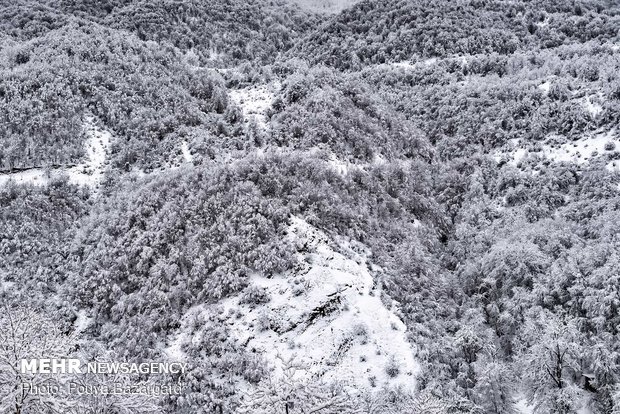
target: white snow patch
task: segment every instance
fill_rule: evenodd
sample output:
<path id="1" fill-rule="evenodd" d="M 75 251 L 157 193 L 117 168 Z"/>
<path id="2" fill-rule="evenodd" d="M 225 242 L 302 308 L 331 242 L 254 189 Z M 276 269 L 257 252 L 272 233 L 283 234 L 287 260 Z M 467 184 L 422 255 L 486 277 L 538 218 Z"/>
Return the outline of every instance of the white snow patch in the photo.
<path id="1" fill-rule="evenodd" d="M 355 164 L 348 162 L 343 161 L 338 158 L 335 154 L 330 154 L 328 161 L 329 166 L 339 174 L 342 175 L 346 175 Z"/>
<path id="2" fill-rule="evenodd" d="M 520 398 L 522 399 L 517 400 L 514 407 L 519 414 L 533 414 L 534 412 L 534 407 L 528 404 L 528 403 L 525 398 Z"/>
<path id="3" fill-rule="evenodd" d="M 593 412 L 591 408 L 587 405 L 583 405 L 575 412 L 578 414 L 593 414 Z"/>
<path id="4" fill-rule="evenodd" d="M 193 157 L 189 149 L 189 147 L 187 141 L 183 141 L 181 144 L 181 149 L 184 161 L 187 163 L 192 163 L 193 161 Z"/>
<path id="5" fill-rule="evenodd" d="M 606 169 L 611 172 L 618 171 L 620 171 L 620 160 L 615 160 L 617 161 L 611 161 L 606 164 Z"/>
<path id="6" fill-rule="evenodd" d="M 228 299 L 224 305 L 226 310 L 242 310 L 242 318 L 230 318 L 231 329 L 247 347 L 257 349 L 278 371 L 279 355 L 286 360 L 296 356 L 310 365 L 309 372 L 328 380 L 344 381 L 359 387 L 368 387 L 371 380 L 379 387 L 383 385 L 400 386 L 414 392 L 418 366 L 414 359 L 414 349 L 407 340 L 405 324 L 380 300 L 381 289 L 375 284 L 366 259 L 367 252 L 363 246 L 342 241 L 336 248 L 332 246 L 327 235 L 300 219 L 294 217 L 289 232 L 290 239 L 302 248 L 298 255 L 299 263 L 305 267 L 286 277 L 267 278 L 255 275 L 251 283 L 266 290 L 271 298 L 270 302 L 259 308 L 250 309 L 236 298 Z M 256 325 L 259 318 L 269 318 L 271 328 L 261 332 Z M 391 377 L 385 370 L 391 362 L 398 367 L 398 375 Z"/>
<path id="7" fill-rule="evenodd" d="M 427 66 L 431 66 L 437 64 L 438 62 L 451 61 L 455 61 L 460 62 L 463 67 L 467 65 L 471 56 L 472 55 L 453 55 L 441 58 L 435 57 L 422 59 L 420 56 L 415 55 L 409 60 L 403 60 L 403 61 L 380 64 L 376 65 L 379 67 L 392 67 L 404 69 L 412 69 L 416 67 Z"/>
<path id="8" fill-rule="evenodd" d="M 225 56 L 225 54 L 221 53 L 216 50 L 212 48 L 209 51 L 209 60 L 220 60 L 224 58 Z"/>
<path id="9" fill-rule="evenodd" d="M 86 313 L 86 310 L 80 310 L 77 315 L 77 318 L 74 324 L 75 331 L 79 333 L 81 333 L 85 331 L 92 322 L 93 318 L 88 317 Z"/>
<path id="10" fill-rule="evenodd" d="M 360 1 L 361 0 L 292 0 L 293 2 L 298 4 L 301 7 L 307 10 L 318 13 L 337 13 L 351 6 Z"/>
<path id="11" fill-rule="evenodd" d="M 250 285 L 264 290 L 269 295 L 269 302 L 262 304 L 240 303 L 243 293 L 222 301 L 216 310 L 238 342 L 255 351 L 270 365 L 276 376 L 282 374 L 282 361 L 294 360 L 307 366 L 306 375 L 319 377 L 328 382 L 339 381 L 358 389 L 367 389 L 372 381 L 378 389 L 384 385 L 401 387 L 413 393 L 419 368 L 414 358 L 415 347 L 407 341 L 406 326 L 389 307 L 397 305 L 394 301 L 387 307 L 381 299 L 381 288 L 375 284 L 369 269 L 372 265 L 367 261 L 368 249 L 359 243 L 343 240 L 333 241 L 324 233 L 298 218 L 293 218 L 286 237 L 297 247 L 296 257 L 298 264 L 290 273 L 269 278 L 258 274 L 251 276 Z M 207 313 L 213 310 L 202 305 L 188 313 L 183 319 L 179 333 L 165 350 L 167 355 L 178 360 L 185 359 L 180 344 L 194 341 L 201 333 L 189 335 L 189 316 L 197 311 Z M 386 368 L 392 364 L 398 371 L 387 374 Z"/>
<path id="12" fill-rule="evenodd" d="M 503 160 L 507 160 L 510 165 L 516 166 L 529 152 L 524 148 L 520 147 L 520 139 L 513 139 L 509 141 L 508 150 L 497 151 L 493 155 L 494 160 L 498 163 Z"/>
<path id="13" fill-rule="evenodd" d="M 523 148 L 517 148 L 514 152 L 513 158 L 511 162 L 512 163 L 516 165 L 519 162 L 528 154 L 527 150 Z"/>
<path id="14" fill-rule="evenodd" d="M 10 281 L 0 281 L 0 292 L 7 292 L 13 289 L 15 283 Z"/>
<path id="15" fill-rule="evenodd" d="M 399 62 L 395 62 L 390 65 L 397 68 L 409 69 L 413 68 L 415 65 L 415 64 L 409 61 L 403 61 Z"/>
<path id="16" fill-rule="evenodd" d="M 388 161 L 382 154 L 374 154 L 372 161 L 366 162 L 360 162 L 362 161 L 354 162 L 341 159 L 335 154 L 328 149 L 316 146 L 312 148 L 308 151 L 312 156 L 316 156 L 318 152 L 320 157 L 326 155 L 320 151 L 327 151 L 327 164 L 332 170 L 343 176 L 344 176 L 353 170 L 366 171 L 374 167 L 378 167 L 390 164 L 396 164 L 405 168 L 412 162 L 409 160 L 394 160 Z"/>
<path id="17" fill-rule="evenodd" d="M 546 94 L 548 94 L 550 90 L 551 85 L 550 81 L 546 81 L 537 86 L 540 89 Z"/>
<path id="18" fill-rule="evenodd" d="M 548 144 L 544 144 L 541 151 L 533 152 L 528 149 L 521 146 L 518 141 L 514 141 L 509 145 L 509 149 L 495 152 L 493 157 L 497 163 L 503 160 L 507 160 L 512 165 L 516 165 L 531 153 L 535 154 L 556 162 L 572 162 L 578 164 L 584 164 L 597 157 L 618 149 L 620 149 L 620 141 L 616 136 L 615 130 L 604 132 L 599 132 L 574 141 L 567 142 L 555 147 Z M 607 170 L 613 170 L 620 169 L 620 160 L 618 161 L 612 161 L 607 164 Z M 612 149 L 606 149 L 606 146 L 612 142 Z"/>
<path id="19" fill-rule="evenodd" d="M 89 186 L 95 188 L 99 185 L 103 176 L 103 168 L 105 161 L 107 152 L 111 139 L 111 134 L 98 128 L 95 123 L 94 117 L 86 117 L 84 126 L 88 138 L 85 143 L 87 160 L 73 167 L 53 169 L 35 168 L 0 175 L 0 185 L 6 184 L 10 179 L 19 184 L 24 184 L 28 183 L 38 185 L 47 185 L 50 179 L 65 173 L 69 176 L 69 181 L 74 184 Z"/>
<path id="20" fill-rule="evenodd" d="M 186 361 L 186 356 L 182 349 L 182 345 L 187 337 L 187 333 L 184 331 L 180 331 L 176 337 L 167 348 L 164 349 L 164 353 L 167 355 L 170 360 L 175 361 Z"/>
<path id="21" fill-rule="evenodd" d="M 268 123 L 268 119 L 267 112 L 271 106 L 275 97 L 275 92 L 280 86 L 278 82 L 264 85 L 254 85 L 247 88 L 229 90 L 229 97 L 235 104 L 241 108 L 244 118 L 248 121 L 254 118 L 259 126 L 266 128 Z"/>
<path id="22" fill-rule="evenodd" d="M 388 164 L 388 161 L 380 154 L 375 154 L 373 158 L 373 165 L 376 166 L 380 166 Z"/>
<path id="23" fill-rule="evenodd" d="M 353 162 L 340 159 L 334 154 L 330 152 L 327 161 L 330 168 L 339 174 L 344 176 L 353 170 L 367 171 L 373 168 L 389 165 L 398 165 L 406 169 L 410 165 L 412 161 L 407 159 L 395 159 L 389 160 L 381 154 L 375 154 L 370 162 Z"/>
<path id="24" fill-rule="evenodd" d="M 520 396 L 516 401 L 514 407 L 517 413 L 522 414 L 534 414 L 535 412 L 534 406 L 530 405 L 527 401 L 525 397 Z M 579 403 L 579 407 L 575 410 L 576 414 L 594 414 L 590 406 L 591 401 L 591 397 L 588 395 L 583 395 Z"/>
<path id="25" fill-rule="evenodd" d="M 29 170 L 13 172 L 0 175 L 0 185 L 4 185 L 6 183 L 10 180 L 12 180 L 18 184 L 25 184 L 46 185 L 50 177 L 50 172 L 43 169 L 38 168 L 29 169 Z"/>
<path id="26" fill-rule="evenodd" d="M 103 176 L 103 169 L 107 153 L 111 140 L 111 135 L 108 131 L 102 130 L 95 124 L 94 117 L 87 117 L 85 124 L 86 131 L 88 138 L 86 145 L 87 161 L 67 170 L 70 181 L 75 184 L 89 186 L 93 188 L 97 187 L 100 183 Z"/>
<path id="27" fill-rule="evenodd" d="M 438 62 L 438 58 L 429 58 L 424 60 L 413 62 L 411 60 L 395 62 L 388 64 L 390 66 L 398 68 L 407 69 L 411 69 L 419 65 L 423 65 L 428 66 L 432 65 Z"/>
<path id="28" fill-rule="evenodd" d="M 592 100 L 596 97 L 592 96 L 588 96 L 583 99 L 583 104 L 587 112 L 589 112 L 594 118 L 598 116 L 603 110 L 602 106 L 595 100 Z M 600 94 L 599 97 L 600 99 Z"/>
<path id="29" fill-rule="evenodd" d="M 574 162 L 578 164 L 582 164 L 587 162 L 592 158 L 606 152 L 605 145 L 610 142 L 614 142 L 617 149 L 619 143 L 615 140 L 613 131 L 604 133 L 600 133 L 574 141 L 563 144 L 557 148 L 553 148 L 548 145 L 543 145 L 543 155 L 547 158 L 557 162 Z"/>

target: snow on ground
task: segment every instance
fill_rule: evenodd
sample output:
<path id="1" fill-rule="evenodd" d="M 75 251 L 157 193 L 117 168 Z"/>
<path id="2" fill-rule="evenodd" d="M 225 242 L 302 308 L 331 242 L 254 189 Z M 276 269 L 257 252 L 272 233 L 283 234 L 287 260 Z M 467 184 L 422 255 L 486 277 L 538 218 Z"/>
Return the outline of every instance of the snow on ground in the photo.
<path id="1" fill-rule="evenodd" d="M 165 353 L 171 361 L 178 362 L 184 361 L 187 359 L 185 354 L 182 350 L 182 345 L 187 338 L 187 333 L 184 331 L 180 331 L 173 341 L 171 343 L 164 351 Z"/>
<path id="2" fill-rule="evenodd" d="M 271 106 L 275 97 L 275 93 L 280 87 L 279 83 L 275 82 L 270 84 L 260 85 L 253 85 L 249 87 L 241 89 L 233 89 L 229 90 L 229 97 L 235 104 L 241 108 L 243 115 L 247 122 L 254 118 L 258 125 L 264 128 L 267 128 L 268 119 L 267 112 Z"/>
<path id="3" fill-rule="evenodd" d="M 335 154 L 330 154 L 328 161 L 329 166 L 339 174 L 342 175 L 346 175 L 355 164 L 348 162 L 343 161 L 338 158 Z"/>
<path id="4" fill-rule="evenodd" d="M 335 171 L 341 175 L 347 175 L 352 168 L 358 168 L 363 170 L 365 166 L 348 161 L 341 160 L 336 154 L 330 152 L 329 157 L 327 160 L 327 163 L 331 169 Z"/>
<path id="5" fill-rule="evenodd" d="M 514 407 L 519 414 L 533 414 L 534 412 L 534 408 L 530 405 L 528 404 L 526 399 L 525 398 L 521 398 L 516 401 L 516 402 Z"/>
<path id="6" fill-rule="evenodd" d="M 528 403 L 526 399 L 522 397 L 517 400 L 514 406 L 517 413 L 522 414 L 534 414 L 535 412 L 534 407 Z M 592 414 L 592 410 L 589 406 L 590 401 L 587 396 L 580 401 L 580 407 L 576 411 L 577 414 Z"/>
<path id="7" fill-rule="evenodd" d="M 78 312 L 77 317 L 77 318 L 74 323 L 74 327 L 76 332 L 81 333 L 85 331 L 91 324 L 93 320 L 93 318 L 88 317 L 86 312 L 87 311 L 83 309 Z"/>
<path id="8" fill-rule="evenodd" d="M 28 183 L 38 185 L 45 185 L 50 177 L 50 173 L 42 169 L 36 168 L 23 171 L 19 171 L 11 173 L 1 174 L 0 177 L 0 185 L 7 183 L 10 179 L 19 184 L 26 184 Z"/>
<path id="9" fill-rule="evenodd" d="M 321 378 L 326 381 L 339 380 L 359 389 L 385 386 L 401 386 L 410 391 L 414 391 L 418 366 L 414 358 L 414 347 L 407 341 L 405 325 L 389 307 L 395 306 L 394 301 L 387 307 L 381 299 L 381 289 L 376 285 L 370 272 L 367 257 L 369 253 L 363 245 L 343 240 L 336 243 L 325 234 L 299 218 L 293 218 L 287 236 L 297 248 L 298 267 L 289 273 L 270 278 L 253 274 L 250 284 L 268 294 L 269 302 L 261 304 L 248 304 L 241 301 L 243 294 L 223 300 L 220 309 L 233 335 L 249 349 L 255 349 L 274 370 L 276 375 L 281 373 L 282 361 L 293 360 L 307 366 L 307 374 Z M 188 333 L 185 320 L 177 337 L 166 350 L 167 355 L 182 360 L 180 344 Z"/>
<path id="10" fill-rule="evenodd" d="M 438 58 L 430 58 L 420 61 L 413 61 L 413 62 L 409 60 L 405 61 L 395 62 L 388 64 L 389 65 L 393 67 L 405 69 L 411 69 L 421 64 L 422 65 L 428 66 L 433 65 L 438 62 Z"/>
<path id="11" fill-rule="evenodd" d="M 374 155 L 372 163 L 375 166 L 381 166 L 389 164 L 388 160 L 386 160 L 386 158 L 380 154 L 378 154 L 378 153 Z"/>
<path id="12" fill-rule="evenodd" d="M 68 175 L 70 183 L 89 186 L 95 189 L 99 184 L 103 176 L 103 169 L 107 152 L 111 139 L 111 134 L 97 126 L 93 117 L 87 117 L 84 126 L 87 135 L 87 139 L 85 143 L 85 149 L 87 159 L 82 163 L 68 168 L 46 169 L 42 168 L 36 168 L 0 175 L 0 186 L 11 180 L 19 184 L 24 184 L 29 183 L 37 185 L 46 185 L 52 177 L 58 176 L 64 173 Z"/>
<path id="13" fill-rule="evenodd" d="M 291 0 L 302 8 L 313 12 L 333 14 L 333 13 L 337 13 L 355 4 L 361 0 Z"/>
<path id="14" fill-rule="evenodd" d="M 587 162 L 596 155 L 605 153 L 605 145 L 613 141 L 613 136 L 610 132 L 605 134 L 597 134 L 593 136 L 562 144 L 558 148 L 554 148 L 548 145 L 543 145 L 543 152 L 545 157 L 557 162 L 574 162 L 580 164 Z"/>
<path id="15" fill-rule="evenodd" d="M 603 109 L 599 102 L 601 99 L 601 95 L 590 95 L 583 98 L 583 104 L 586 110 L 595 118 L 601 113 L 603 112 Z"/>
<path id="16" fill-rule="evenodd" d="M 87 161 L 67 170 L 70 181 L 75 184 L 84 185 L 94 188 L 99 185 L 103 176 L 103 170 L 108 150 L 112 137 L 109 132 L 101 129 L 97 126 L 93 117 L 87 117 L 85 124 L 86 132 L 88 137 L 86 144 Z"/>
<path id="17" fill-rule="evenodd" d="M 287 359 L 296 356 L 310 364 L 310 372 L 329 380 L 343 380 L 361 387 L 368 387 L 373 381 L 376 386 L 387 385 L 400 385 L 413 391 L 418 367 L 413 357 L 414 352 L 407 340 L 405 326 L 401 320 L 382 303 L 379 292 L 369 271 L 364 247 L 342 242 L 336 247 L 331 247 L 329 237 L 300 219 L 294 218 L 288 235 L 299 246 L 303 246 L 302 252 L 298 253 L 299 262 L 305 264 L 305 269 L 287 277 L 266 278 L 256 275 L 252 281 L 253 285 L 266 289 L 272 300 L 261 310 L 249 310 L 242 318 L 232 321 L 233 330 L 248 346 L 261 350 L 266 359 L 273 364 L 278 364 L 278 354 Z M 269 318 L 271 329 L 261 332 L 257 327 L 257 318 Z M 391 364 L 398 367 L 399 373 L 392 378 L 385 371 Z M 226 305 L 230 309 L 244 308 L 235 298 Z"/>
<path id="18" fill-rule="evenodd" d="M 209 51 L 209 60 L 221 60 L 225 58 L 226 56 L 225 54 L 220 52 L 215 49 L 211 48 Z"/>
<path id="19" fill-rule="evenodd" d="M 389 64 L 392 66 L 397 68 L 410 69 L 414 67 L 415 67 L 415 63 L 413 63 L 410 61 L 399 61 L 401 62 L 396 62 Z"/>
<path id="20" fill-rule="evenodd" d="M 551 85 L 550 81 L 546 81 L 537 86 L 540 89 L 546 94 L 548 94 L 550 90 Z"/>
<path id="21" fill-rule="evenodd" d="M 357 170 L 366 171 L 375 167 L 379 167 L 389 165 L 398 165 L 404 168 L 411 164 L 411 160 L 405 159 L 395 159 L 389 160 L 384 156 L 380 154 L 375 154 L 371 162 L 352 162 L 347 160 L 343 160 L 329 150 L 329 155 L 327 158 L 327 164 L 332 170 L 343 176 L 344 176 L 353 170 Z M 309 152 L 316 152 L 316 147 Z"/>
<path id="22" fill-rule="evenodd" d="M 574 141 L 569 141 L 562 144 L 553 146 L 548 143 L 542 144 L 542 151 L 532 151 L 524 146 L 517 140 L 513 140 L 509 145 L 509 150 L 498 151 L 494 154 L 494 158 L 498 163 L 502 160 L 507 160 L 511 165 L 516 165 L 530 154 L 534 154 L 556 162 L 571 162 L 579 164 L 583 164 L 588 162 L 599 156 L 607 154 L 620 149 L 620 138 L 618 138 L 615 130 L 604 132 L 599 132 Z M 608 170 L 620 169 L 620 160 L 608 162 L 607 166 Z M 548 138 L 559 138 L 551 136 Z"/>
<path id="23" fill-rule="evenodd" d="M 591 395 L 588 393 L 583 393 L 577 401 L 576 404 L 578 406 L 576 410 L 576 414 L 593 414 L 591 407 Z M 520 395 L 517 399 L 514 405 L 515 409 L 518 414 L 534 414 L 535 412 L 534 406 L 528 403 L 527 399 L 524 396 Z"/>
<path id="24" fill-rule="evenodd" d="M 508 149 L 501 150 L 494 153 L 493 157 L 497 163 L 503 160 L 507 161 L 510 165 L 516 166 L 528 153 L 528 151 L 520 146 L 520 139 L 511 139 L 508 144 Z"/>
<path id="25" fill-rule="evenodd" d="M 380 66 L 386 66 L 404 69 L 412 69 L 419 65 L 426 66 L 431 66 L 437 64 L 438 62 L 455 60 L 461 63 L 462 67 L 463 66 L 467 65 L 470 56 L 466 55 L 461 56 L 457 55 L 453 55 L 448 57 L 442 58 L 433 57 L 420 60 L 420 58 L 414 56 L 411 60 L 407 60 L 377 65 Z"/>
<path id="26" fill-rule="evenodd" d="M 184 161 L 187 163 L 192 163 L 193 161 L 193 157 L 189 149 L 189 147 L 187 141 L 183 141 L 181 145 L 181 149 Z"/>
<path id="27" fill-rule="evenodd" d="M 606 169 L 611 172 L 618 171 L 620 171 L 620 160 L 615 160 L 617 161 L 611 161 L 606 164 Z"/>
<path id="28" fill-rule="evenodd" d="M 4 292 L 8 292 L 12 290 L 14 286 L 14 282 L 0 280 L 0 293 Z"/>

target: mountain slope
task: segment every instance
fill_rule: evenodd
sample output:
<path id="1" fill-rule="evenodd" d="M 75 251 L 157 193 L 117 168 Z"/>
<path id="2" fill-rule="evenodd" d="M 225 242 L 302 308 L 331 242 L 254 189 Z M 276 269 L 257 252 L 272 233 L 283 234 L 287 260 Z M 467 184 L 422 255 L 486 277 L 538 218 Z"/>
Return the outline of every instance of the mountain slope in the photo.
<path id="1" fill-rule="evenodd" d="M 308 59 L 313 64 L 320 63 L 343 69 L 357 69 L 370 64 L 405 61 L 419 57 L 446 57 L 450 56 L 495 53 L 506 55 L 519 50 L 556 47 L 566 42 L 584 42 L 595 38 L 603 40 L 615 37 L 620 18 L 617 11 L 604 1 L 586 2 L 540 1 L 534 2 L 493 0 L 489 1 L 469 0 L 464 2 L 417 0 L 390 0 L 381 2 L 366 0 L 344 11 L 331 19 L 297 45 L 290 55 Z"/>
<path id="2" fill-rule="evenodd" d="M 86 0 L 0 1 L 0 305 L 28 304 L 43 316 L 57 320 L 63 333 L 79 335 L 81 351 L 101 350 L 129 361 L 165 360 L 189 362 L 187 373 L 165 379 L 185 387 L 181 395 L 159 400 L 159 412 L 186 414 L 222 412 L 270 414 L 279 409 L 295 414 L 322 406 L 325 413 L 511 413 L 520 408 L 543 413 L 573 414 L 583 409 L 609 414 L 620 407 L 619 226 L 620 65 L 617 3 L 604 1 L 516 0 L 412 0 L 362 1 L 334 15 L 309 13 L 276 1 Z M 304 369 L 294 378 L 287 372 L 295 361 Z M 9 179 L 38 177 L 37 184 Z"/>

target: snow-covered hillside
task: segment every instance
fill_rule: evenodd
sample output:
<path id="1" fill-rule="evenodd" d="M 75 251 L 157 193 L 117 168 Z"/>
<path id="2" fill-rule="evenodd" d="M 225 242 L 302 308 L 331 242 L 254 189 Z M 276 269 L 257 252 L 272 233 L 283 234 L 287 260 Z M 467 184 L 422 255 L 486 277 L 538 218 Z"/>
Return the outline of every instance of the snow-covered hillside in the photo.
<path id="1" fill-rule="evenodd" d="M 66 168 L 50 169 L 36 168 L 0 175 L 0 185 L 6 184 L 10 179 L 19 184 L 24 184 L 29 183 L 37 185 L 45 185 L 53 178 L 62 174 L 66 174 L 70 182 L 75 184 L 88 186 L 95 189 L 100 183 L 103 176 L 103 171 L 107 153 L 112 137 L 110 133 L 98 127 L 94 117 L 90 116 L 84 120 L 84 127 L 87 137 L 85 144 L 85 149 L 86 157 L 85 161 L 77 165 Z"/>
<path id="2" fill-rule="evenodd" d="M 271 278 L 253 275 L 250 288 L 269 300 L 261 304 L 247 303 L 243 293 L 223 301 L 223 313 L 232 332 L 246 348 L 256 350 L 278 374 L 282 361 L 295 359 L 308 367 L 308 374 L 326 381 L 338 380 L 359 389 L 387 386 L 400 386 L 409 391 L 414 391 L 418 366 L 414 358 L 414 347 L 406 340 L 406 327 L 392 310 L 395 303 L 386 304 L 381 298 L 381 291 L 373 279 L 367 258 L 369 251 L 362 245 L 341 240 L 336 242 L 300 218 L 293 218 L 287 235 L 297 248 L 298 267 L 292 272 Z M 182 358 L 179 343 L 186 339 L 183 326 L 180 335 L 168 350 L 170 357 Z"/>
<path id="3" fill-rule="evenodd" d="M 583 164 L 591 161 L 599 157 L 611 156 L 616 150 L 620 149 L 620 139 L 615 129 L 611 131 L 599 132 L 579 139 L 574 141 L 567 141 L 562 137 L 549 137 L 538 149 L 517 140 L 513 141 L 509 144 L 509 149 L 497 152 L 494 157 L 497 162 L 506 161 L 514 165 L 516 165 L 531 155 L 535 155 L 556 162 L 572 162 L 578 164 Z M 606 160 L 606 168 L 611 171 L 620 169 L 620 160 L 612 161 Z M 562 143 L 556 143 L 560 141 L 565 141 Z"/>
<path id="4" fill-rule="evenodd" d="M 267 111 L 271 106 L 275 97 L 275 93 L 280 87 L 278 82 L 262 85 L 253 85 L 246 88 L 229 90 L 229 97 L 236 105 L 240 107 L 246 122 L 254 119 L 261 128 L 266 128 L 268 120 Z"/>
<path id="5" fill-rule="evenodd" d="M 112 137 L 109 132 L 98 127 L 94 117 L 87 117 L 84 125 L 88 138 L 85 145 L 87 158 L 86 161 L 72 168 L 67 171 L 70 181 L 76 184 L 89 186 L 94 188 L 98 186 L 103 176 L 103 171 L 107 153 Z"/>

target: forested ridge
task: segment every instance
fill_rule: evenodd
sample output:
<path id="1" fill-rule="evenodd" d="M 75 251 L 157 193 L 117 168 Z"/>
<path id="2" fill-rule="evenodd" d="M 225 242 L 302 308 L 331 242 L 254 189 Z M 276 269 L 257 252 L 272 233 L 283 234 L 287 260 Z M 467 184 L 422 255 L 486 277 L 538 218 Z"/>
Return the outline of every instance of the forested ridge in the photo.
<path id="1" fill-rule="evenodd" d="M 183 395 L 112 412 L 275 412 L 247 399 L 247 390 L 269 391 L 296 414 L 324 404 L 324 413 L 620 413 L 620 134 L 620 6 L 612 1 L 506 0 L 364 0 L 334 14 L 316 14 L 284 1 L 194 0 L 18 1 L 0 1 L 0 299 L 5 309 L 25 306 L 50 318 L 64 334 L 80 334 L 80 350 L 134 360 L 167 359 L 174 346 L 191 362 L 187 375 L 171 379 L 184 385 Z M 233 320 L 243 320 L 242 310 L 259 313 L 257 330 L 276 336 L 286 330 L 260 307 L 274 300 L 254 281 L 286 278 L 301 302 L 310 287 L 303 273 L 321 255 L 290 233 L 296 219 L 329 236 L 324 244 L 343 256 L 347 246 L 365 245 L 368 270 L 382 302 L 403 321 L 420 371 L 410 381 L 416 389 L 381 388 L 370 374 L 352 395 L 343 384 L 300 385 L 286 375 L 276 382 L 266 356 L 235 335 Z M 91 121 L 111 136 L 97 185 L 80 185 L 70 168 L 93 158 Z M 0 373 L 0 413 L 48 413 L 34 401 L 14 402 L 11 386 Z M 351 311 L 334 299 L 306 320 Z M 342 347 L 365 341 L 369 328 L 356 324 Z M 381 370 L 388 379 L 405 377 L 396 357 Z M 16 180 L 36 171 L 38 179 Z M 244 307 L 231 312 L 235 299 Z"/>
<path id="2" fill-rule="evenodd" d="M 618 15 L 611 1 L 571 2 L 545 0 L 508 2 L 479 0 L 463 1 L 422 1 L 394 0 L 385 2 L 364 1 L 344 11 L 324 25 L 321 31 L 312 32 L 306 41 L 298 43 L 291 53 L 309 56 L 310 61 L 346 69 L 357 69 L 368 64 L 407 60 L 413 57 L 447 57 L 452 55 L 491 54 L 509 55 L 520 50 L 555 48 L 566 43 L 582 43 L 593 39 L 603 41 L 617 36 Z"/>

